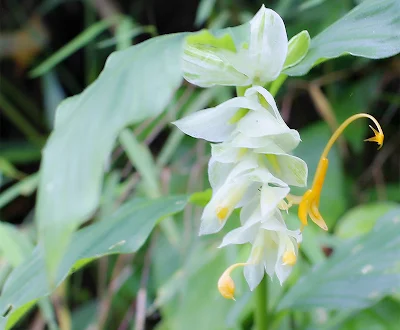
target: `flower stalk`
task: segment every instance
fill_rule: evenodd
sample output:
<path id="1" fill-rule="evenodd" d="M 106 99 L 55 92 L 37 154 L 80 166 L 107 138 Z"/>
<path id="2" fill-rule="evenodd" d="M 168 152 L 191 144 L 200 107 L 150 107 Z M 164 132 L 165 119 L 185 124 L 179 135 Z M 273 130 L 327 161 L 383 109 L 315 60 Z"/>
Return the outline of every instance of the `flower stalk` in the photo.
<path id="1" fill-rule="evenodd" d="M 255 309 L 255 330 L 266 330 L 269 328 L 268 325 L 268 286 L 267 279 L 265 276 L 255 291 L 255 300 L 256 304 Z"/>

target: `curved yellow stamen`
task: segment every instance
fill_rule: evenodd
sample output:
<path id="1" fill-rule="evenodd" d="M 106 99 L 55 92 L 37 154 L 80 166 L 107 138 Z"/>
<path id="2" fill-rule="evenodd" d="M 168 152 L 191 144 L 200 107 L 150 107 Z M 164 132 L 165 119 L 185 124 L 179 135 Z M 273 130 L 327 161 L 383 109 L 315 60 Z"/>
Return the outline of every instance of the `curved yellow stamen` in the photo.
<path id="1" fill-rule="evenodd" d="M 371 115 L 364 113 L 360 113 L 350 117 L 341 124 L 331 137 L 321 155 L 314 178 L 312 186 L 303 196 L 299 204 L 298 215 L 303 227 L 307 224 L 307 217 L 310 216 L 311 220 L 324 230 L 329 230 L 322 216 L 319 211 L 319 201 L 328 167 L 329 162 L 327 156 L 333 145 L 349 124 L 360 118 L 368 118 L 373 121 L 377 128 L 377 130 L 370 125 L 370 127 L 374 133 L 374 136 L 363 141 L 368 141 L 377 142 L 379 146 L 378 150 L 382 147 L 384 139 L 384 135 L 381 127 L 377 120 Z"/>
<path id="2" fill-rule="evenodd" d="M 235 289 L 235 285 L 233 280 L 230 275 L 230 274 L 234 269 L 238 267 L 247 265 L 247 263 L 237 263 L 232 265 L 225 270 L 221 276 L 218 281 L 218 289 L 220 293 L 224 298 L 229 299 L 235 300 L 234 295 Z"/>

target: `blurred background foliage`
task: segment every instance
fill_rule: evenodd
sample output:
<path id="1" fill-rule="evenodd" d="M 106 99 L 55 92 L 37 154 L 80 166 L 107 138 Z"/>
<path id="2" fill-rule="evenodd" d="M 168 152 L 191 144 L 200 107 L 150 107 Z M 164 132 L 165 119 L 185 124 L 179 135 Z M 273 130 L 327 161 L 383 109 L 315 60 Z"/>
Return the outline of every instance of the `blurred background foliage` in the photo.
<path id="1" fill-rule="evenodd" d="M 381 292 L 368 292 L 369 284 L 382 279 L 372 277 L 357 291 L 347 250 L 348 242 L 371 241 L 371 249 L 355 256 L 366 262 L 377 253 L 400 260 L 400 254 L 391 253 L 384 243 L 399 240 L 400 229 L 379 229 L 374 223 L 390 223 L 399 218 L 400 186 L 400 60 L 398 56 L 382 60 L 372 60 L 347 56 L 321 64 L 304 77 L 290 78 L 277 95 L 277 101 L 287 125 L 299 130 L 303 141 L 295 152 L 309 164 L 309 173 L 313 173 L 322 150 L 332 131 L 347 117 L 357 112 L 368 112 L 379 120 L 385 133 L 385 145 L 377 154 L 375 145 L 361 142 L 371 135 L 366 122 L 360 121 L 349 127 L 330 157 L 330 165 L 320 208 L 331 230 L 328 235 L 311 226 L 306 229 L 301 261 L 282 289 L 275 279 L 271 285 L 269 303 L 273 329 L 396 329 L 400 323 L 400 296 L 394 282 L 400 278 L 387 279 L 388 286 Z M 186 0 L 93 0 L 89 1 L 61 0 L 0 0 L 0 63 L 1 67 L 0 114 L 1 135 L 0 148 L 0 285 L 4 284 L 12 269 L 26 261 L 37 241 L 33 217 L 41 151 L 52 128 L 56 107 L 64 98 L 79 93 L 98 76 L 111 52 L 162 34 L 239 25 L 249 20 L 263 3 L 278 12 L 284 18 L 289 38 L 305 28 L 314 36 L 356 6 L 362 0 L 278 0 L 274 1 Z M 252 329 L 253 299 L 240 274 L 235 274 L 238 302 L 222 301 L 216 289 L 217 278 L 229 263 L 246 256 L 246 247 L 217 250 L 222 234 L 198 239 L 197 234 L 201 207 L 190 203 L 183 212 L 162 222 L 139 250 L 122 251 L 136 253 L 106 256 L 84 266 L 76 267 L 71 275 L 50 297 L 42 298 L 36 306 L 27 306 L 26 315 L 16 324 L 15 329 L 200 329 Z M 189 194 L 207 189 L 207 163 L 210 151 L 206 142 L 184 136 L 168 124 L 173 120 L 194 111 L 217 104 L 232 97 L 234 90 L 227 87 L 202 90 L 185 83 L 179 89 L 162 116 L 132 126 L 115 147 L 108 165 L 99 209 L 91 220 L 92 224 L 119 219 L 115 212 L 122 203 L 135 197 Z M 332 308 L 317 307 L 317 293 L 324 291 L 324 277 L 334 279 L 325 297 L 345 287 L 341 301 L 328 301 Z M 303 291 L 292 285 L 318 263 L 324 264 L 311 274 L 313 280 L 301 279 Z M 343 266 L 338 276 L 333 274 L 331 252 Z M 310 307 L 299 312 L 302 301 Z M 290 213 L 288 221 L 298 221 Z M 139 159 L 133 156 L 140 149 Z"/>

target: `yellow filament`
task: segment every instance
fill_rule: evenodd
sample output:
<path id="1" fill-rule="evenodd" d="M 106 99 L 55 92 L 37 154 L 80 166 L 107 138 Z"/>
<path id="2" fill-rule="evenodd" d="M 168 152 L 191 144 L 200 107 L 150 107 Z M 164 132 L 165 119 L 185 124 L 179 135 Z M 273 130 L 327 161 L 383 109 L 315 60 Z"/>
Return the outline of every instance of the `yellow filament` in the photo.
<path id="1" fill-rule="evenodd" d="M 292 251 L 286 251 L 283 256 L 282 258 L 283 262 L 284 265 L 288 265 L 293 266 L 296 264 L 297 258 L 294 252 Z"/>
<path id="2" fill-rule="evenodd" d="M 220 293 L 224 298 L 229 299 L 235 300 L 234 295 L 235 290 L 235 286 L 234 282 L 231 277 L 230 274 L 234 269 L 238 267 L 247 265 L 247 263 L 237 263 L 232 265 L 225 270 L 221 276 L 218 281 L 218 289 Z"/>
<path id="3" fill-rule="evenodd" d="M 319 211 L 319 202 L 321 193 L 328 167 L 329 162 L 327 157 L 330 150 L 335 142 L 349 124 L 360 118 L 368 118 L 373 121 L 377 128 L 377 130 L 370 126 L 374 134 L 374 136 L 365 140 L 368 141 L 377 142 L 379 146 L 378 150 L 382 147 L 384 139 L 384 135 L 381 127 L 378 122 L 372 115 L 361 113 L 352 116 L 345 120 L 334 133 L 328 142 L 321 155 L 315 175 L 312 187 L 303 196 L 299 204 L 298 215 L 303 227 L 307 224 L 307 217 L 310 216 L 311 220 L 323 229 L 328 231 L 328 228 L 322 216 Z M 293 200 L 294 204 L 295 200 Z"/>
<path id="4" fill-rule="evenodd" d="M 373 121 L 376 126 L 379 130 L 376 130 L 370 126 L 374 132 L 375 136 L 365 140 L 366 141 L 370 141 L 377 142 L 379 146 L 379 150 L 382 147 L 384 139 L 384 135 L 381 127 L 377 120 L 372 116 L 368 114 L 364 113 L 360 113 L 352 116 L 345 120 L 334 133 L 328 142 L 320 158 L 327 158 L 329 152 L 331 148 L 337 139 L 343 132 L 348 125 L 354 121 L 360 118 L 368 118 Z"/>

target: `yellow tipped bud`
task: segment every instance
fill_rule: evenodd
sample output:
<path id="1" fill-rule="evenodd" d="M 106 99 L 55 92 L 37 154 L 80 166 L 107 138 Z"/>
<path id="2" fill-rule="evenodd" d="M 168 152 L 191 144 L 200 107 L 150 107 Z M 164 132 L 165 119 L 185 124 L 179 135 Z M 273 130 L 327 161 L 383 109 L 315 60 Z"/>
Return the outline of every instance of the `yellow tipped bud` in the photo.
<path id="1" fill-rule="evenodd" d="M 230 274 L 235 268 L 246 265 L 246 263 L 238 263 L 232 265 L 225 270 L 221 276 L 218 281 L 218 289 L 220 293 L 224 298 L 229 299 L 235 300 L 234 296 L 235 290 L 235 285 L 233 280 L 230 275 Z"/>
<path id="2" fill-rule="evenodd" d="M 216 210 L 216 214 L 219 220 L 221 221 L 225 220 L 229 212 L 229 211 L 228 207 L 224 206 L 218 206 Z"/>
<path id="3" fill-rule="evenodd" d="M 223 273 L 218 282 L 218 289 L 220 293 L 224 298 L 229 299 L 235 300 L 234 298 L 235 286 L 234 282 L 230 276 L 231 275 L 227 274 Z"/>
<path id="4" fill-rule="evenodd" d="M 294 266 L 296 264 L 297 258 L 294 252 L 292 251 L 286 251 L 283 256 L 282 261 L 283 259 L 283 264 L 286 265 Z"/>

